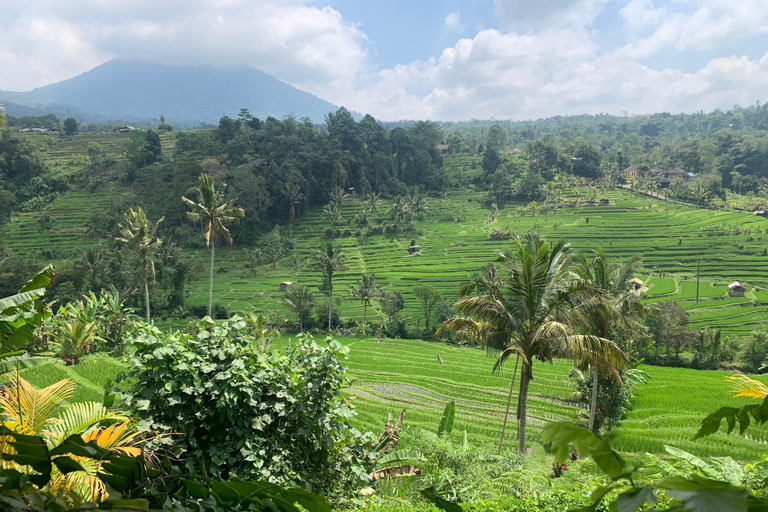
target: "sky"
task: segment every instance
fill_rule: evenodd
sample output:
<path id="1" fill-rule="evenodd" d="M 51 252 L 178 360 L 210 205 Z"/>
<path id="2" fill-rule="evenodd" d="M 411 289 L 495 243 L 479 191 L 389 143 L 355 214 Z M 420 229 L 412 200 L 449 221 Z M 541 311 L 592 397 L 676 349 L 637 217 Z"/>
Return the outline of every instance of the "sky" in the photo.
<path id="1" fill-rule="evenodd" d="M 70 78 L 118 56 L 172 64 L 250 65 L 338 105 L 385 120 L 420 119 L 449 120 L 488 119 L 534 119 L 556 115 L 709 111 L 768 100 L 768 0 L 189 0 L 0 0 L 0 89 L 22 91 Z"/>

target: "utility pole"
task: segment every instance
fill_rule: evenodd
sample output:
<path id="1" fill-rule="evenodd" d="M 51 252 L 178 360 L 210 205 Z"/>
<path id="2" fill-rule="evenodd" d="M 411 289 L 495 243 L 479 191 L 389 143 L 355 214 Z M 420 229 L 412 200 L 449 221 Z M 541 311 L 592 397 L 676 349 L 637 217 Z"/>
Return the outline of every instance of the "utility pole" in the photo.
<path id="1" fill-rule="evenodd" d="M 696 303 L 698 306 L 699 300 L 699 286 L 700 270 L 700 266 L 701 256 L 700 256 L 698 257 L 697 258 L 697 271 L 696 292 Z"/>

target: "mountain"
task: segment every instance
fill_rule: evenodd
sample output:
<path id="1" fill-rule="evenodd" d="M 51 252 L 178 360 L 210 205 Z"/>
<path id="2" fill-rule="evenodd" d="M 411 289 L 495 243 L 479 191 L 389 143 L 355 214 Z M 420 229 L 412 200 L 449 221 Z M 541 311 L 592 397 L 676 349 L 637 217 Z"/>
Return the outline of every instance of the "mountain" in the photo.
<path id="1" fill-rule="evenodd" d="M 32 115 L 51 112 L 57 114 L 75 115 L 81 120 L 94 122 L 115 119 L 127 121 L 151 121 L 163 113 L 168 123 L 180 125 L 216 124 L 222 115 L 236 116 L 241 108 L 248 108 L 251 114 L 262 119 L 271 116 L 279 118 L 292 113 L 298 118 L 307 116 L 317 123 L 323 122 L 325 115 L 339 107 L 308 93 L 300 90 L 257 69 L 244 66 L 223 67 L 207 66 L 176 66 L 121 59 L 114 59 L 76 77 L 35 89 L 26 93 L 0 92 L 0 100 L 10 115 Z"/>

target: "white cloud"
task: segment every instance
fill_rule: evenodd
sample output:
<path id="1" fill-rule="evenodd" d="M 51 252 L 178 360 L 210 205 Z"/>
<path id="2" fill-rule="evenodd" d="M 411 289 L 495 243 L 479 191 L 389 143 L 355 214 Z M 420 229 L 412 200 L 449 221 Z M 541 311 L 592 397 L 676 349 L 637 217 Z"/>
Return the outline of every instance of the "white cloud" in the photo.
<path id="1" fill-rule="evenodd" d="M 460 31 L 463 30 L 463 26 L 461 18 L 460 13 L 456 12 L 452 12 L 447 15 L 444 21 L 444 26 L 448 29 L 456 31 Z"/>
<path id="2" fill-rule="evenodd" d="M 624 49 L 625 55 L 637 58 L 645 58 L 667 48 L 672 48 L 679 51 L 696 51 L 711 50 L 726 45 L 737 43 L 759 34 L 768 32 L 768 3 L 764 0 L 683 0 L 676 5 L 686 7 L 685 11 L 672 12 L 665 4 L 657 8 L 654 0 L 632 0 L 620 12 L 628 32 L 632 35 L 643 29 L 654 29 L 651 35 L 629 45 Z"/>
<path id="3" fill-rule="evenodd" d="M 251 65 L 335 103 L 384 119 L 533 118 L 561 114 L 706 110 L 762 100 L 768 87 L 768 54 L 757 60 L 718 50 L 768 31 L 768 0 L 628 0 L 618 14 L 629 43 L 614 51 L 600 47 L 600 28 L 592 25 L 609 0 L 493 0 L 502 28 L 479 30 L 474 37 L 460 39 L 433 57 L 378 70 L 372 67 L 366 34 L 334 9 L 317 7 L 308 0 L 138 0 L 114 2 L 99 0 L 28 0 L 19 4 L 12 20 L 0 16 L 0 89 L 23 89 L 69 78 L 115 56 L 175 63 Z M 711 60 L 692 74 L 674 68 L 659 70 L 644 64 L 649 57 L 664 51 L 685 57 L 686 52 L 707 50 Z M 449 13 L 442 24 L 445 31 L 463 31 L 465 22 L 458 13 Z"/>
<path id="4" fill-rule="evenodd" d="M 494 0 L 498 17 L 505 28 L 516 31 L 540 30 L 546 28 L 556 28 L 572 26 L 577 27 L 588 26 L 611 0 Z"/>
<path id="5" fill-rule="evenodd" d="M 162 2 L 139 0 L 124 2 L 40 0 L 28 0 L 18 11 L 19 17 L 4 31 L 0 26 L 0 66 L 12 72 L 0 74 L 0 88 L 28 88 L 71 77 L 115 56 L 173 63 L 253 65 L 292 84 L 338 102 L 354 90 L 356 78 L 367 66 L 367 37 L 356 25 L 346 22 L 338 12 L 328 7 L 318 8 L 298 0 L 166 0 Z M 43 35 L 32 27 L 51 26 Z"/>
<path id="6" fill-rule="evenodd" d="M 606 53 L 594 43 L 589 32 L 583 29 L 566 28 L 531 34 L 505 34 L 495 30 L 486 30 L 471 39 L 463 39 L 443 51 L 440 57 L 380 71 L 378 82 L 357 92 L 348 104 L 359 111 L 370 111 L 383 119 L 409 119 L 424 118 L 448 120 L 491 117 L 521 119 L 549 116 L 601 112 L 619 114 L 624 111 L 635 113 L 697 111 L 750 103 L 763 98 L 768 85 L 768 54 L 756 61 L 743 57 L 715 58 L 693 74 L 674 69 L 655 70 L 630 57 L 626 49 Z M 407 93 L 412 84 L 428 84 L 431 89 L 428 94 L 418 96 Z"/>

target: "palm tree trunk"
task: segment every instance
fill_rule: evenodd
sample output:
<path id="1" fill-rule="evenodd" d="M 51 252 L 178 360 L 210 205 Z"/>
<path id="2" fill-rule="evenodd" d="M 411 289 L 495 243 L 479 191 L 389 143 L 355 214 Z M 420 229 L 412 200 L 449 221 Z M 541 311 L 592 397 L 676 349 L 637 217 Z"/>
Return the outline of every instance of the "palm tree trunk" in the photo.
<path id="1" fill-rule="evenodd" d="M 213 286 L 214 268 L 215 246 L 215 241 L 213 237 L 211 237 L 211 254 L 210 267 L 209 290 L 209 297 L 208 312 L 208 316 L 211 316 L 212 310 L 212 292 Z"/>
<path id="2" fill-rule="evenodd" d="M 150 311 L 149 298 L 148 283 L 146 267 L 147 263 L 146 258 L 146 251 L 142 250 L 141 254 L 142 272 L 142 278 L 144 287 L 145 303 L 145 315 L 147 324 L 151 323 L 150 322 Z"/>
<path id="3" fill-rule="evenodd" d="M 527 399 L 530 376 L 530 363 L 524 363 L 522 368 L 520 389 L 519 396 L 519 409 L 520 413 L 519 420 L 519 425 L 520 425 L 518 434 L 519 438 L 519 444 L 518 451 L 524 454 L 526 441 L 527 407 Z"/>
<path id="4" fill-rule="evenodd" d="M 505 433 L 506 426 L 513 392 L 514 384 L 519 363 L 520 357 L 519 354 L 517 357 L 515 369 L 513 374 L 513 378 L 511 382 L 510 387 L 506 409 L 501 433 L 500 440 L 498 447 L 498 454 L 501 454 Z"/>
<path id="5" fill-rule="evenodd" d="M 365 336 L 366 314 L 367 316 L 367 302 L 364 301 L 364 315 L 363 319 L 362 332 L 363 336 Z"/>
<path id="6" fill-rule="evenodd" d="M 596 408 L 598 389 L 598 372 L 593 361 L 593 381 L 591 403 L 590 409 L 589 424 L 589 430 L 594 432 L 594 424 Z"/>

